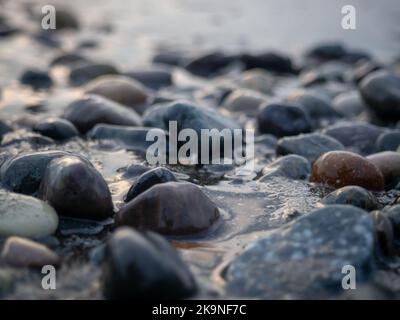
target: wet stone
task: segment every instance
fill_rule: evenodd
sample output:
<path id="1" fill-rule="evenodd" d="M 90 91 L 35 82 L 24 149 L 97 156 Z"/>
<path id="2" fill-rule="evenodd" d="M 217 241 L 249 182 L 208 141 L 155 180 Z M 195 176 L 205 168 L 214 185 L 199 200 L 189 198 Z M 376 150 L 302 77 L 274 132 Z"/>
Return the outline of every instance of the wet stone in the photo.
<path id="1" fill-rule="evenodd" d="M 35 90 L 40 89 L 47 89 L 53 86 L 53 82 L 51 78 L 48 74 L 47 72 L 31 69 L 33 70 L 28 70 L 26 71 L 21 75 L 20 82 L 25 85 L 30 86 Z"/>
<path id="2" fill-rule="evenodd" d="M 30 153 L 21 155 L 8 159 L 1 167 L 0 171 L 2 187 L 14 192 L 32 195 L 36 193 L 38 190 L 47 166 L 51 160 L 65 156 L 70 155 L 68 152 L 60 151 L 44 151 L 40 152 Z"/>
<path id="3" fill-rule="evenodd" d="M 306 133 L 310 132 L 312 127 L 310 118 L 306 112 L 301 108 L 295 105 L 285 104 L 265 104 L 260 107 L 260 110 L 257 116 L 258 128 L 259 132 L 262 133 L 272 134 L 278 137 L 295 136 L 301 133 Z"/>
<path id="4" fill-rule="evenodd" d="M 242 112 L 249 115 L 256 115 L 258 112 L 260 106 L 267 101 L 268 97 L 257 92 L 250 90 L 237 89 L 231 93 L 224 99 L 223 104 L 224 108 L 232 112 Z"/>
<path id="5" fill-rule="evenodd" d="M 390 121 L 400 120 L 400 77 L 386 71 L 380 70 L 370 74 L 363 79 L 359 86 L 362 97 L 370 108 L 377 116 Z"/>
<path id="6" fill-rule="evenodd" d="M 272 72 L 279 73 L 295 73 L 296 71 L 293 66 L 290 57 L 284 55 L 280 53 L 274 52 L 267 52 L 260 54 L 244 54 L 240 56 L 240 60 L 244 65 L 246 70 L 255 68 L 264 69 Z"/>
<path id="7" fill-rule="evenodd" d="M 378 151 L 397 151 L 400 146 L 400 130 L 395 130 L 397 131 L 386 132 L 381 134 L 376 141 L 376 148 L 374 148 Z"/>
<path id="8" fill-rule="evenodd" d="M 400 239 L 400 204 L 396 204 L 396 205 L 385 208 L 383 212 L 390 220 L 392 224 L 395 236 Z"/>
<path id="9" fill-rule="evenodd" d="M 162 167 L 158 167 L 148 171 L 142 174 L 134 183 L 130 188 L 127 194 L 124 199 L 127 203 L 140 194 L 149 189 L 153 186 L 157 184 L 175 181 L 177 181 L 175 176 L 171 171 L 167 169 Z"/>
<path id="10" fill-rule="evenodd" d="M 199 137 L 202 129 L 215 129 L 222 130 L 226 128 L 232 130 L 237 129 L 241 129 L 241 126 L 233 120 L 209 108 L 199 106 L 189 102 L 183 101 L 173 102 L 173 103 L 157 105 L 147 111 L 143 117 L 143 125 L 151 127 L 155 127 L 167 130 L 169 129 L 168 124 L 171 121 L 177 121 L 177 128 L 178 132 L 184 129 L 189 128 L 195 130 Z"/>
<path id="11" fill-rule="evenodd" d="M 76 65 L 84 63 L 88 63 L 88 59 L 78 53 L 74 53 L 73 52 L 69 53 L 65 53 L 58 55 L 51 61 L 50 65 L 51 67 L 56 66 L 72 67 Z"/>
<path id="12" fill-rule="evenodd" d="M 0 191 L 0 237 L 17 236 L 32 238 L 39 238 L 51 235 L 55 232 L 58 226 L 58 218 L 57 214 L 53 208 L 44 202 L 32 197 L 14 193 L 2 191 Z"/>
<path id="13" fill-rule="evenodd" d="M 46 136 L 58 141 L 67 140 L 74 137 L 79 135 L 79 132 L 71 122 L 67 120 L 59 118 L 48 118 L 35 125 L 34 130 L 44 136 Z"/>
<path id="14" fill-rule="evenodd" d="M 392 223 L 386 215 L 379 211 L 372 211 L 371 215 L 373 219 L 375 227 L 375 231 L 376 245 L 379 252 L 389 256 L 394 254 L 395 251 L 394 246 L 394 232 Z"/>
<path id="15" fill-rule="evenodd" d="M 395 188 L 400 181 L 400 153 L 391 151 L 385 151 L 368 156 L 367 159 L 377 167 L 382 173 L 385 181 L 385 185 L 387 189 Z"/>
<path id="16" fill-rule="evenodd" d="M 113 205 L 110 192 L 106 182 L 99 172 L 86 160 L 86 162 L 80 158 L 72 156 L 68 156 L 52 160 L 47 167 L 42 182 L 40 189 L 40 197 L 54 207 L 59 215 L 86 219 L 99 220 L 107 218 L 113 215 Z"/>
<path id="17" fill-rule="evenodd" d="M 322 125 L 326 123 L 330 123 L 335 121 L 340 117 L 339 113 L 333 108 L 330 101 L 321 94 L 317 94 L 311 91 L 306 91 L 298 90 L 288 95 L 287 100 L 290 103 L 294 103 L 302 107 L 304 111 L 308 114 L 313 122 L 313 126 L 317 127 Z"/>
<path id="18" fill-rule="evenodd" d="M 267 237 L 252 244 L 238 257 L 233 260 L 226 273 L 227 291 L 236 296 L 256 297 L 266 299 L 318 299 L 342 292 L 343 266 L 350 264 L 356 268 L 358 285 L 369 277 L 373 259 L 374 229 L 372 218 L 365 211 L 352 206 L 336 205 L 315 210 L 272 232 Z"/>
<path id="19" fill-rule="evenodd" d="M 125 73 L 125 75 L 141 83 L 145 86 L 152 89 L 157 90 L 163 87 L 169 86 L 173 84 L 171 70 L 164 67 L 152 67 L 147 69 L 130 71 Z"/>
<path id="20" fill-rule="evenodd" d="M 359 116 L 362 112 L 366 110 L 366 107 L 358 91 L 350 91 L 338 95 L 333 99 L 332 105 L 335 110 L 344 117 L 352 118 Z"/>
<path id="21" fill-rule="evenodd" d="M 106 75 L 98 78 L 89 83 L 86 88 L 86 93 L 91 94 L 96 94 L 104 97 L 119 103 L 126 106 L 130 107 L 137 111 L 141 111 L 139 107 L 145 103 L 148 98 L 148 94 L 146 90 L 142 84 L 137 81 L 124 76 L 116 75 Z"/>
<path id="22" fill-rule="evenodd" d="M 112 125 L 108 125 L 98 124 L 87 134 L 89 138 L 97 140 L 108 140 L 115 141 L 117 146 L 121 146 L 129 150 L 144 152 L 146 152 L 148 149 L 154 142 L 150 140 L 146 142 L 146 137 L 150 130 L 153 132 L 156 132 L 162 135 L 168 136 L 167 132 L 157 128 L 141 127 L 120 126 Z"/>
<path id="23" fill-rule="evenodd" d="M 105 298 L 110 299 L 179 299 L 189 297 L 196 293 L 197 290 L 195 281 L 189 269 L 181 259 L 176 251 L 164 238 L 157 234 L 152 232 L 141 233 L 129 228 L 120 228 L 113 235 L 106 245 L 104 256 L 102 276 L 102 290 Z"/>
<path id="24" fill-rule="evenodd" d="M 1 142 L 1 146 L 4 147 L 21 144 L 29 144 L 33 148 L 51 145 L 54 144 L 54 140 L 50 138 L 37 133 L 31 132 L 24 129 L 18 129 L 20 130 L 13 131 L 5 134 L 2 138 Z"/>
<path id="25" fill-rule="evenodd" d="M 193 184 L 184 182 L 168 182 L 155 185 L 149 189 L 137 196 L 127 204 L 119 210 L 116 216 L 116 223 L 120 226 L 125 225 L 134 227 L 140 230 L 152 230 L 159 233 L 169 235 L 186 235 L 200 232 L 205 230 L 211 226 L 219 217 L 219 211 L 215 204 L 207 197 L 199 187 Z"/>
<path id="26" fill-rule="evenodd" d="M 312 182 L 326 184 L 336 188 L 339 188 L 350 185 L 360 186 L 369 190 L 374 190 L 379 191 L 384 189 L 384 178 L 380 170 L 372 163 L 358 154 L 346 151 L 332 151 L 324 154 L 314 162 L 310 180 Z"/>
<path id="27" fill-rule="evenodd" d="M 109 64 L 100 63 L 82 62 L 72 68 L 69 76 L 69 80 L 71 85 L 78 86 L 85 85 L 90 81 L 98 77 L 106 75 L 114 74 L 118 74 L 118 70 L 113 66 Z"/>
<path id="28" fill-rule="evenodd" d="M 239 83 L 240 87 L 244 87 L 244 88 L 265 94 L 271 94 L 274 84 L 273 78 L 270 74 L 265 71 L 261 69 L 253 69 L 243 73 L 240 78 Z"/>
<path id="29" fill-rule="evenodd" d="M 228 56 L 220 52 L 216 52 L 194 58 L 185 65 L 185 67 L 188 71 L 197 76 L 208 77 L 216 75 L 235 61 L 236 57 Z"/>
<path id="30" fill-rule="evenodd" d="M 309 162 L 306 158 L 296 155 L 287 155 L 279 158 L 270 164 L 265 167 L 262 171 L 263 176 L 259 180 L 259 182 L 263 182 L 277 176 L 285 177 L 289 179 L 300 180 L 307 180 L 311 170 L 311 166 Z"/>
<path id="31" fill-rule="evenodd" d="M 278 142 L 276 151 L 278 155 L 296 154 L 304 157 L 312 163 L 317 160 L 319 156 L 329 151 L 338 150 L 343 150 L 344 146 L 340 142 L 335 139 L 323 134 L 317 133 L 312 133 L 308 134 L 302 134 L 297 136 L 281 138 Z"/>
<path id="32" fill-rule="evenodd" d="M 13 236 L 8 238 L 7 239 L 0 254 L 0 261 L 4 263 L 9 266 L 20 268 L 41 268 L 46 265 L 58 266 L 60 262 L 60 259 L 57 254 L 43 245 L 28 239 Z"/>
<path id="33" fill-rule="evenodd" d="M 374 195 L 370 192 L 362 187 L 356 186 L 346 186 L 334 191 L 323 198 L 320 203 L 324 205 L 352 205 L 368 211 L 376 210 L 378 205 L 376 199 Z"/>
<path id="34" fill-rule="evenodd" d="M 371 60 L 370 60 L 359 63 L 356 67 L 353 72 L 353 77 L 354 81 L 358 84 L 367 76 L 371 73 L 378 70 L 382 68 L 382 66 L 376 62 Z"/>
<path id="35" fill-rule="evenodd" d="M 307 53 L 308 58 L 309 57 L 327 61 L 328 60 L 337 60 L 342 58 L 346 55 L 347 51 L 347 49 L 340 43 L 322 43 L 317 45 L 312 48 L 311 47 Z"/>
<path id="36" fill-rule="evenodd" d="M 384 129 L 367 123 L 356 122 L 354 123 L 350 122 L 346 123 L 347 122 L 334 125 L 327 128 L 322 131 L 325 134 L 334 138 L 342 143 L 347 149 L 360 154 L 364 155 L 368 155 L 375 152 L 375 148 L 376 142 L 378 138 L 384 131 Z"/>
<path id="37" fill-rule="evenodd" d="M 65 109 L 63 117 L 73 123 L 78 130 L 82 133 L 85 133 L 91 129 L 97 124 L 110 124 L 128 126 L 139 126 L 141 123 L 141 118 L 135 111 L 110 100 L 96 95 L 89 95 L 73 102 Z"/>

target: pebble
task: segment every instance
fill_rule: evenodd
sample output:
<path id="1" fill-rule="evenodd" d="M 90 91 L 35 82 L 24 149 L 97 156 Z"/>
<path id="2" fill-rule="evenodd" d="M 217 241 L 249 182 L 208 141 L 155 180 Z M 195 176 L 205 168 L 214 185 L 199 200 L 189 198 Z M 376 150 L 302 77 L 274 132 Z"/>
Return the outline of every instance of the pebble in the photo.
<path id="1" fill-rule="evenodd" d="M 219 52 L 217 52 L 199 56 L 194 58 L 185 65 L 186 70 L 197 76 L 203 77 L 207 77 L 214 76 L 221 72 L 222 70 L 226 68 L 235 61 L 235 57 L 229 56 Z"/>
<path id="2" fill-rule="evenodd" d="M 378 151 L 396 151 L 399 149 L 400 145 L 400 130 L 395 131 L 385 132 L 380 135 L 376 141 L 376 148 L 374 148 Z"/>
<path id="3" fill-rule="evenodd" d="M 52 61 L 50 63 L 50 67 L 58 66 L 62 66 L 71 68 L 77 65 L 87 63 L 89 62 L 87 58 L 78 53 L 70 52 L 72 53 L 63 53 L 54 57 Z"/>
<path id="4" fill-rule="evenodd" d="M 143 125 L 151 127 L 155 127 L 167 130 L 169 129 L 168 124 L 171 121 L 177 121 L 177 128 L 178 132 L 185 128 L 189 128 L 195 130 L 199 137 L 202 129 L 215 129 L 222 130 L 227 128 L 232 130 L 237 129 L 241 129 L 241 126 L 233 120 L 219 113 L 212 109 L 204 107 L 185 101 L 178 101 L 171 103 L 156 105 L 146 111 L 143 117 Z"/>
<path id="5" fill-rule="evenodd" d="M 141 233 L 129 228 L 125 227 L 117 230 L 106 244 L 102 272 L 102 290 L 105 298 L 110 299 L 138 299 L 142 300 L 159 299 L 180 299 L 189 297 L 196 293 L 197 287 L 193 276 L 174 248 L 161 236 L 152 232 L 147 232 Z"/>
<path id="6" fill-rule="evenodd" d="M 367 159 L 377 167 L 382 173 L 384 177 L 385 183 L 387 189 L 395 188 L 400 181 L 400 153 L 392 151 L 385 151 L 368 156 Z"/>
<path id="7" fill-rule="evenodd" d="M 89 95 L 74 101 L 66 107 L 63 117 L 73 123 L 78 130 L 82 133 L 85 133 L 91 129 L 97 124 L 109 124 L 129 126 L 141 126 L 141 118 L 134 110 L 127 108 L 115 102 L 97 95 Z"/>
<path id="8" fill-rule="evenodd" d="M 86 93 L 91 94 L 96 94 L 104 97 L 119 103 L 126 106 L 130 107 L 135 110 L 140 112 L 140 106 L 146 103 L 148 96 L 147 91 L 143 85 L 137 81 L 129 78 L 125 76 L 115 75 L 106 75 L 98 78 L 92 81 L 87 85 L 86 89 Z"/>
<path id="9" fill-rule="evenodd" d="M 371 214 L 374 221 L 375 226 L 375 230 L 376 244 L 379 251 L 385 255 L 389 256 L 394 255 L 395 251 L 393 243 L 394 243 L 394 232 L 392 224 L 390 220 L 386 215 L 379 211 L 372 211 Z"/>
<path id="10" fill-rule="evenodd" d="M 332 103 L 332 107 L 342 116 L 348 118 L 354 118 L 358 116 L 363 112 L 367 110 L 367 108 L 361 97 L 360 93 L 354 90 L 349 92 L 341 93 L 335 97 Z"/>
<path id="11" fill-rule="evenodd" d="M 239 81 L 239 85 L 244 88 L 252 90 L 265 94 L 271 94 L 274 83 L 273 78 L 270 74 L 265 71 L 261 69 L 253 69 L 243 73 Z"/>
<path id="12" fill-rule="evenodd" d="M 271 134 L 275 135 L 276 137 L 295 136 L 301 133 L 309 133 L 312 129 L 311 120 L 306 112 L 302 108 L 295 105 L 274 103 L 272 104 L 267 103 L 261 106 L 257 116 L 258 130 L 260 133 Z"/>
<path id="13" fill-rule="evenodd" d="M 215 204 L 205 195 L 199 187 L 193 184 L 184 182 L 169 182 L 158 184 L 147 190 L 136 197 L 126 205 L 120 209 L 116 216 L 116 224 L 120 226 L 125 225 L 134 227 L 140 230 L 152 230 L 159 233 L 167 235 L 185 235 L 197 233 L 205 230 L 211 226 L 219 217 L 219 211 Z"/>
<path id="14" fill-rule="evenodd" d="M 56 211 L 51 206 L 40 200 L 29 196 L 4 191 L 0 191 L 0 237 L 17 236 L 31 238 L 39 238 L 51 235 L 55 232 L 58 226 L 58 217 Z"/>
<path id="15" fill-rule="evenodd" d="M 316 160 L 323 154 L 329 151 L 338 150 L 344 150 L 344 146 L 340 142 L 335 139 L 323 134 L 317 133 L 310 133 L 308 134 L 301 134 L 297 136 L 281 138 L 278 141 L 276 152 L 278 155 L 282 155 L 295 154 L 302 156 L 312 163 Z"/>
<path id="16" fill-rule="evenodd" d="M 59 215 L 85 219 L 100 220 L 107 218 L 113 215 L 113 205 L 110 192 L 106 182 L 99 172 L 86 160 L 86 162 L 80 158 L 72 156 L 67 156 L 50 161 L 45 172 L 40 189 L 40 198 L 53 206 Z"/>
<path id="17" fill-rule="evenodd" d="M 278 73 L 295 73 L 296 71 L 294 67 L 290 58 L 281 53 L 275 52 L 267 52 L 259 54 L 244 54 L 240 56 L 240 60 L 244 65 L 246 70 L 256 68 L 268 70 L 268 71 Z"/>
<path id="18" fill-rule="evenodd" d="M 395 236 L 399 239 L 400 239 L 400 204 L 396 204 L 396 205 L 388 207 L 386 207 L 383 212 L 387 217 L 388 217 L 392 224 Z"/>
<path id="19" fill-rule="evenodd" d="M 6 264 L 6 265 L 18 268 L 41 268 L 46 265 L 51 265 L 55 267 L 60 264 L 60 259 L 58 255 L 54 252 L 45 246 L 31 240 L 19 237 L 14 236 L 7 238 L 0 255 L 0 261 Z"/>
<path id="20" fill-rule="evenodd" d="M 347 49 L 340 43 L 330 42 L 326 42 L 328 43 L 322 43 L 318 44 L 311 48 L 307 51 L 306 56 L 313 58 L 314 58 L 327 61 L 332 60 L 337 60 L 342 58 L 346 55 L 347 51 Z"/>
<path id="21" fill-rule="evenodd" d="M 223 100 L 223 107 L 232 112 L 243 113 L 248 115 L 255 116 L 258 112 L 260 105 L 268 101 L 268 96 L 262 94 L 251 90 L 236 89 Z"/>
<path id="22" fill-rule="evenodd" d="M 124 199 L 125 202 L 128 202 L 153 186 L 157 184 L 175 181 L 177 181 L 176 177 L 171 171 L 167 169 L 162 167 L 158 167 L 151 170 L 147 171 L 140 176 L 134 183 L 130 188 L 127 194 Z"/>
<path id="23" fill-rule="evenodd" d="M 326 99 L 323 95 L 317 94 L 311 91 L 300 90 L 296 90 L 288 95 L 286 99 L 289 103 L 296 104 L 303 108 L 304 110 L 310 117 L 313 122 L 313 127 L 318 127 L 336 120 L 340 117 L 339 113 L 332 107 L 331 102 Z"/>
<path id="24" fill-rule="evenodd" d="M 395 75 L 383 70 L 379 70 L 372 73 L 365 77 L 361 82 L 359 86 L 359 89 L 363 98 L 374 114 L 381 118 L 391 121 L 396 121 L 400 120 L 400 76 Z"/>
<path id="25" fill-rule="evenodd" d="M 67 120 L 59 118 L 53 118 L 49 117 L 34 126 L 33 130 L 39 133 L 44 136 L 50 137 L 52 139 L 59 141 L 67 140 L 74 137 L 79 135 L 79 132 L 71 122 Z"/>
<path id="26" fill-rule="evenodd" d="M 384 190 L 384 178 L 380 170 L 373 164 L 365 158 L 357 154 L 346 151 L 332 151 L 324 154 L 314 162 L 312 169 L 310 182 L 323 183 L 336 188 L 352 185 L 359 186 L 371 190 L 375 190 L 377 191 Z"/>
<path id="27" fill-rule="evenodd" d="M 167 136 L 169 134 L 163 130 L 157 128 L 141 127 L 135 127 L 114 125 L 110 125 L 98 124 L 92 130 L 87 133 L 87 136 L 92 139 L 99 140 L 115 141 L 118 147 L 123 147 L 129 150 L 137 151 L 145 153 L 148 149 L 154 142 L 150 140 L 146 142 L 146 137 L 150 131 L 159 133 L 159 135 L 163 135 Z"/>
<path id="28" fill-rule="evenodd" d="M 323 133 L 339 141 L 349 150 L 358 153 L 362 155 L 368 155 L 375 152 L 375 148 L 377 139 L 384 131 L 384 129 L 380 127 L 366 123 L 358 122 L 345 122 L 343 123 L 339 123 L 326 128 L 327 129 L 322 130 Z"/>
<path id="29" fill-rule="evenodd" d="M 70 72 L 69 77 L 70 84 L 74 86 L 80 86 L 86 84 L 92 80 L 101 76 L 118 74 L 118 71 L 113 65 L 102 63 L 83 62 L 73 66 Z"/>
<path id="30" fill-rule="evenodd" d="M 333 205 L 337 204 L 340 205 L 352 205 L 368 211 L 376 210 L 378 205 L 376 199 L 374 195 L 370 192 L 362 187 L 356 186 L 346 186 L 332 192 L 323 198 L 320 203 L 324 205 Z"/>
<path id="31" fill-rule="evenodd" d="M 287 155 L 279 158 L 266 166 L 262 171 L 263 176 L 259 180 L 259 182 L 267 181 L 273 178 L 278 176 L 296 180 L 307 180 L 311 170 L 311 166 L 309 162 L 306 158 L 296 155 Z"/>
<path id="32" fill-rule="evenodd" d="M 171 86 L 173 83 L 172 74 L 171 70 L 165 67 L 156 67 L 155 66 L 142 70 L 140 69 L 137 70 L 126 72 L 125 75 L 141 83 L 145 86 L 154 90 L 158 90 L 161 88 Z"/>
<path id="33" fill-rule="evenodd" d="M 14 192 L 31 195 L 35 194 L 38 190 L 47 166 L 51 160 L 65 156 L 70 155 L 68 152 L 60 151 L 41 151 L 39 152 L 29 153 L 16 156 L 9 159 L 1 166 L 0 172 L 2 187 Z"/>
<path id="34" fill-rule="evenodd" d="M 48 74 L 48 73 L 43 71 L 31 69 L 32 70 L 27 70 L 22 74 L 20 78 L 20 82 L 25 85 L 30 86 L 34 89 L 36 90 L 41 89 L 47 89 L 53 86 L 53 82 L 51 78 Z"/>
<path id="35" fill-rule="evenodd" d="M 374 229 L 372 218 L 368 213 L 356 207 L 343 205 L 335 205 L 315 210 L 272 232 L 266 238 L 257 241 L 246 248 L 229 266 L 226 273 L 226 290 L 235 296 L 266 299 L 320 299 L 342 292 L 343 266 L 351 264 L 357 271 L 357 285 L 359 285 L 371 275 L 373 259 Z"/>
<path id="36" fill-rule="evenodd" d="M 13 145 L 29 144 L 32 148 L 36 148 L 50 145 L 54 144 L 54 140 L 50 138 L 37 133 L 31 132 L 24 129 L 20 129 L 5 134 L 2 138 L 1 143 L 1 147 L 7 147 Z"/>
<path id="37" fill-rule="evenodd" d="M 379 70 L 383 67 L 375 61 L 371 60 L 366 60 L 368 61 L 363 61 L 361 62 L 354 68 L 353 73 L 353 77 L 354 81 L 358 84 L 367 76 L 371 73 L 375 71 Z"/>

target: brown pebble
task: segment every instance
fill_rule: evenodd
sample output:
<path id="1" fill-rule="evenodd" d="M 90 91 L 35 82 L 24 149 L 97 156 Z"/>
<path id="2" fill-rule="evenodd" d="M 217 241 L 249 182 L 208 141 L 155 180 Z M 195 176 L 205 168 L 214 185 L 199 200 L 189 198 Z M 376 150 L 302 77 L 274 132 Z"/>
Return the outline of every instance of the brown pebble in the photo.
<path id="1" fill-rule="evenodd" d="M 328 184 L 333 187 L 338 188 L 350 185 L 360 186 L 370 190 L 384 190 L 384 179 L 382 174 L 379 169 L 365 158 L 357 154 L 345 151 L 332 151 L 324 154 L 313 164 L 312 172 L 310 180 L 311 182 Z"/>
<path id="2" fill-rule="evenodd" d="M 18 267 L 41 268 L 46 265 L 51 265 L 55 267 L 60 264 L 60 259 L 58 255 L 47 247 L 43 245 L 28 239 L 13 236 L 8 238 L 5 243 L 2 250 L 1 254 L 0 259 L 4 264 L 14 267 Z"/>
<path id="3" fill-rule="evenodd" d="M 117 225 L 126 225 L 141 229 L 152 230 L 163 234 L 176 235 L 181 235 L 190 234 L 202 231 L 208 228 L 219 216 L 219 210 L 215 205 L 202 191 L 199 187 L 191 183 L 173 182 L 158 184 L 137 196 L 125 206 L 120 209 L 116 216 L 116 221 Z"/>

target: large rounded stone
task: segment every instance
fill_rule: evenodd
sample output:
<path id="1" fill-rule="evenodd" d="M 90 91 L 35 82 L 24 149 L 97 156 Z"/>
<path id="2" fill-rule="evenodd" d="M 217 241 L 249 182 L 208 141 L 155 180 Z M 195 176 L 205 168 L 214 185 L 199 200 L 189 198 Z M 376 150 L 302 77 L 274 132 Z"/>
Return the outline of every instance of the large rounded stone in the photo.
<path id="1" fill-rule="evenodd" d="M 332 103 L 333 108 L 341 115 L 349 118 L 356 117 L 366 110 L 366 107 L 358 91 L 351 91 L 349 92 L 341 93 L 335 97 Z"/>
<path id="2" fill-rule="evenodd" d="M 271 178 L 279 176 L 297 180 L 303 180 L 307 179 L 309 175 L 311 170 L 311 166 L 309 162 L 306 158 L 296 155 L 287 155 L 276 160 L 270 164 L 265 167 L 262 171 L 263 176 L 259 180 L 259 182 L 269 181 Z"/>
<path id="3" fill-rule="evenodd" d="M 196 292 L 196 285 L 188 267 L 183 262 L 173 247 L 163 238 L 159 235 L 152 232 L 140 233 L 132 229 L 124 227 L 117 230 L 106 244 L 102 276 L 102 290 L 105 298 L 112 299 L 179 299 L 188 297 L 192 295 Z"/>
<path id="4" fill-rule="evenodd" d="M 367 159 L 377 167 L 381 171 L 383 175 L 385 180 L 385 184 L 387 188 L 394 188 L 400 181 L 400 153 L 391 151 L 385 151 L 368 156 Z"/>
<path id="5" fill-rule="evenodd" d="M 189 183 L 168 182 L 168 183 L 157 184 L 136 197 L 126 205 L 120 209 L 116 216 L 116 221 L 117 225 L 128 225 L 143 230 L 149 229 L 163 234 L 172 235 L 181 235 L 190 234 L 202 231 L 211 226 L 219 217 L 219 210 L 211 200 L 196 185 Z"/>
<path id="6" fill-rule="evenodd" d="M 374 260 L 374 228 L 371 216 L 363 210 L 352 206 L 340 205 L 335 205 L 313 211 L 276 230 L 269 233 L 266 237 L 251 244 L 230 264 L 226 272 L 227 292 L 235 296 L 269 299 L 319 299 L 343 292 L 342 282 L 343 278 L 342 270 L 345 265 L 352 265 L 357 271 L 357 286 L 369 278 Z"/>
<path id="7" fill-rule="evenodd" d="M 64 113 L 64 117 L 75 125 L 75 126 L 80 132 L 85 133 L 96 125 L 101 123 L 105 124 L 109 124 L 131 126 L 139 126 L 141 122 L 140 116 L 133 110 L 125 107 L 117 103 L 100 96 L 90 95 L 73 102 L 67 107 Z"/>
<path id="8" fill-rule="evenodd" d="M 291 136 L 297 135 L 301 133 L 307 133 L 311 131 L 311 121 L 307 113 L 301 108 L 295 105 L 285 104 L 267 104 L 262 106 L 257 116 L 258 128 L 259 132 L 272 134 L 278 137 Z"/>
<path id="9" fill-rule="evenodd" d="M 339 141 L 347 148 L 354 152 L 359 153 L 363 155 L 367 155 L 375 152 L 376 141 L 380 135 L 384 132 L 384 129 L 367 123 L 357 122 L 353 123 L 349 122 L 342 123 L 336 124 L 327 128 L 322 131 L 325 134 L 334 138 Z"/>
<path id="10" fill-rule="evenodd" d="M 104 219 L 113 215 L 113 205 L 110 192 L 108 188 L 107 184 L 101 175 L 88 161 L 84 161 L 80 158 L 71 156 L 66 156 L 50 162 L 45 172 L 40 190 L 40 195 L 43 200 L 51 204 L 56 210 L 59 215 L 97 220 Z"/>
<path id="11" fill-rule="evenodd" d="M 79 86 L 87 84 L 90 81 L 101 76 L 118 74 L 118 70 L 113 66 L 109 64 L 101 63 L 83 62 L 73 66 L 70 72 L 69 77 L 69 81 L 71 85 L 75 86 Z"/>
<path id="12" fill-rule="evenodd" d="M 400 130 L 396 130 L 394 131 L 386 132 L 381 134 L 378 138 L 376 142 L 376 150 L 379 151 L 397 151 L 400 146 Z"/>
<path id="13" fill-rule="evenodd" d="M 92 139 L 101 140 L 113 141 L 119 146 L 121 146 L 127 149 L 142 152 L 146 152 L 150 146 L 155 143 L 151 140 L 145 140 L 150 131 L 157 134 L 159 136 L 163 135 L 167 137 L 168 133 L 162 129 L 145 127 L 132 127 L 128 126 L 106 125 L 100 124 L 95 126 L 92 130 L 87 133 L 87 136 Z"/>
<path id="14" fill-rule="evenodd" d="M 345 186 L 352 185 L 363 187 L 370 190 L 384 190 L 384 178 L 380 170 L 373 164 L 366 159 L 354 153 L 343 151 L 332 151 L 322 155 L 318 160 L 314 162 L 312 169 L 310 182 L 323 183 L 336 188 L 340 188 Z"/>
<path id="15" fill-rule="evenodd" d="M 53 234 L 56 230 L 58 226 L 58 218 L 57 214 L 53 208 L 44 202 L 32 197 L 9 192 L 0 191 L 0 237 L 14 236 L 12 235 L 33 238 L 38 238 L 47 236 Z"/>
<path id="16" fill-rule="evenodd" d="M 92 94 L 96 94 L 102 96 L 119 103 L 133 108 L 136 110 L 136 106 L 137 107 L 147 102 L 148 95 L 146 90 L 142 84 L 135 80 L 124 76 L 114 75 L 106 75 L 98 78 L 92 81 L 87 85 L 86 89 L 86 93 Z"/>
<path id="17" fill-rule="evenodd" d="M 177 181 L 176 177 L 171 171 L 167 169 L 162 167 L 158 167 L 148 171 L 142 174 L 134 183 L 129 190 L 124 200 L 128 202 L 140 194 L 157 184 L 175 181 Z"/>
<path id="18" fill-rule="evenodd" d="M 245 113 L 249 115 L 257 115 L 260 105 L 266 102 L 268 97 L 259 93 L 249 90 L 238 89 L 230 93 L 223 102 L 223 106 L 228 110 L 232 112 L 241 112 Z"/>
<path id="19" fill-rule="evenodd" d="M 346 186 L 330 193 L 321 200 L 321 204 L 325 205 L 329 205 L 340 204 L 346 205 L 346 204 L 355 206 L 369 211 L 377 209 L 377 202 L 375 197 L 372 193 L 365 189 L 361 187 L 355 186 Z"/>
<path id="20" fill-rule="evenodd" d="M 360 85 L 360 91 L 363 98 L 374 113 L 380 117 L 393 121 L 400 120 L 400 77 L 383 70 L 379 70 L 370 74 L 363 79 Z"/>
<path id="21" fill-rule="evenodd" d="M 9 159 L 3 164 L 0 171 L 2 187 L 14 192 L 32 195 L 36 193 L 38 190 L 47 166 L 51 160 L 71 154 L 63 151 L 43 151 L 32 153 L 19 155 Z"/>
<path id="22" fill-rule="evenodd" d="M 325 153 L 329 151 L 338 150 L 343 150 L 344 146 L 340 142 L 335 139 L 323 134 L 315 133 L 308 134 L 302 134 L 297 136 L 281 138 L 278 142 L 276 151 L 278 155 L 296 154 L 304 157 L 312 163 L 320 156 Z"/>
<path id="23" fill-rule="evenodd" d="M 43 245 L 28 239 L 12 236 L 7 239 L 4 245 L 0 255 L 0 261 L 10 266 L 15 267 L 41 268 L 46 265 L 51 265 L 55 267 L 59 265 L 60 259 L 58 255 L 54 252 Z"/>
<path id="24" fill-rule="evenodd" d="M 64 119 L 56 118 L 49 118 L 38 123 L 34 126 L 33 130 L 43 135 L 51 138 L 55 140 L 66 140 L 79 135 L 79 132 L 71 122 Z"/>

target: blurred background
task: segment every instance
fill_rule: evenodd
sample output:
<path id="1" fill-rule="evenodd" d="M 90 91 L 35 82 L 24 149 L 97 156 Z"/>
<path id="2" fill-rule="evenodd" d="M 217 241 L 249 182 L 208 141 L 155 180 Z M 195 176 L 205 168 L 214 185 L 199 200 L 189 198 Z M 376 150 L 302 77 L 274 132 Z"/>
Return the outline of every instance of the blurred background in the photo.
<path id="1" fill-rule="evenodd" d="M 151 58 L 151 53 L 161 48 L 199 52 L 216 49 L 230 52 L 245 51 L 256 51 L 272 49 L 293 54 L 297 54 L 314 43 L 322 41 L 339 41 L 357 48 L 367 49 L 381 59 L 391 59 L 400 52 L 400 8 L 398 0 L 335 0 L 331 1 L 311 0 L 146 0 L 115 0 L 111 1 L 103 0 L 29 0 L 0 0 L 0 12 L 12 16 L 13 23 L 22 28 L 34 28 L 40 26 L 41 6 L 49 3 L 57 8 L 67 8 L 76 14 L 83 29 L 76 36 L 80 41 L 99 40 L 100 46 L 90 53 L 103 59 L 110 59 L 123 67 L 140 64 Z M 14 44 L 5 46 L 0 42 L 0 64 L 11 63 L 14 54 L 26 54 L 30 57 L 46 54 L 40 46 L 36 52 L 33 44 L 30 52 L 22 52 L 27 40 L 16 38 Z M 357 30 L 343 30 L 341 26 L 341 7 L 351 4 L 356 8 L 357 18 Z M 39 15 L 35 22 L 31 19 L 32 26 L 28 26 L 25 19 L 26 11 Z"/>

